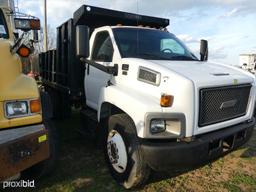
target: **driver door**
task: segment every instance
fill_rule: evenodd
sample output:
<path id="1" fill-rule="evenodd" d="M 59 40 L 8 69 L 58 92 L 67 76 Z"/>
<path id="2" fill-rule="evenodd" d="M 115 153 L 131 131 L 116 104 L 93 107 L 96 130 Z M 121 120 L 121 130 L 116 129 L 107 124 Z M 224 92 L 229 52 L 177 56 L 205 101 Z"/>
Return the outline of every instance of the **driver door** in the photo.
<path id="1" fill-rule="evenodd" d="M 85 72 L 85 82 L 84 84 L 85 86 L 86 102 L 88 106 L 96 110 L 98 110 L 98 102 L 101 89 L 103 87 L 107 86 L 108 81 L 111 79 L 111 75 L 104 72 L 92 66 L 88 65 Z M 112 66 L 113 55 L 114 51 L 112 42 L 108 31 L 101 31 L 103 32 L 98 32 L 95 38 L 92 52 L 92 56 L 91 60 L 105 66 Z"/>

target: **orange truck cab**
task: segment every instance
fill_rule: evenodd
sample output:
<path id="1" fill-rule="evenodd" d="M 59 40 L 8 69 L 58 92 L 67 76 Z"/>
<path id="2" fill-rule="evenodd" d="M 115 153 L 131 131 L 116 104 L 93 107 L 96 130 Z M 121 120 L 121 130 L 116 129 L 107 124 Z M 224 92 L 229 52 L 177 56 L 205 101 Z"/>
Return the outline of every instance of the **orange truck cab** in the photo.
<path id="1" fill-rule="evenodd" d="M 13 18 L 13 11 L 8 7 L 2 7 L 0 6 L 0 182 L 15 176 L 19 176 L 26 172 L 36 168 L 40 165 L 41 169 L 37 174 L 41 174 L 47 163 L 51 157 L 49 135 L 49 129 L 45 124 L 43 118 L 44 105 L 45 101 L 42 100 L 36 81 L 32 78 L 22 74 L 22 67 L 20 57 L 21 55 L 31 51 L 23 43 L 22 45 L 23 35 L 19 38 L 14 35 L 17 29 L 21 29 L 26 28 L 25 33 L 32 29 L 38 28 L 38 26 L 32 26 L 33 22 L 38 24 L 39 20 L 35 19 Z"/>

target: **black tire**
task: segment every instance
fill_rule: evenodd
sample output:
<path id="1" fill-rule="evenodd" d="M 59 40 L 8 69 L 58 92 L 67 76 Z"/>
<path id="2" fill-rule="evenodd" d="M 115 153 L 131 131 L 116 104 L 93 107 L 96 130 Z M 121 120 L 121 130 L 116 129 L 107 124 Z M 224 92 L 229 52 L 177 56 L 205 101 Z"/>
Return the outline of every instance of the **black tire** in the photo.
<path id="1" fill-rule="evenodd" d="M 70 96 L 65 93 L 60 92 L 51 88 L 47 88 L 47 92 L 48 92 L 51 99 L 52 104 L 53 116 L 54 119 L 61 120 L 67 118 L 69 118 L 71 115 L 71 106 L 69 98 L 69 97 Z"/>
<path id="2" fill-rule="evenodd" d="M 108 123 L 108 131 L 107 135 L 109 135 L 113 130 L 118 132 L 121 136 L 124 142 L 126 150 L 127 158 L 127 165 L 122 173 L 118 172 L 112 165 L 111 161 L 108 154 L 108 149 L 107 144 L 108 140 L 108 136 L 106 136 L 105 141 L 105 153 L 106 161 L 108 165 L 110 172 L 114 179 L 120 184 L 127 189 L 137 188 L 143 185 L 148 180 L 150 173 L 150 169 L 144 160 L 140 145 L 136 132 L 136 128 L 132 120 L 128 115 L 124 114 L 118 114 L 110 117 Z"/>
<path id="3" fill-rule="evenodd" d="M 61 104 L 60 108 L 61 106 L 60 110 L 62 111 L 61 118 L 63 119 L 70 118 L 71 116 L 71 104 L 70 99 L 68 94 L 64 93 L 63 94 L 59 93 L 59 95 L 61 100 Z"/>

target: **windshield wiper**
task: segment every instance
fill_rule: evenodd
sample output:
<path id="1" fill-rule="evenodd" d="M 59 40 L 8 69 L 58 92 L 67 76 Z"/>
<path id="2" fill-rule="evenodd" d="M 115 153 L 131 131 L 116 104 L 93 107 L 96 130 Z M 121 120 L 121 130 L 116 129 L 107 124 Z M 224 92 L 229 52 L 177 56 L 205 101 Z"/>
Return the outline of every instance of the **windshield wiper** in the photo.
<path id="1" fill-rule="evenodd" d="M 164 60 L 168 60 L 171 58 L 168 58 L 161 56 L 157 54 L 151 53 L 139 53 L 138 56 L 146 57 L 148 59 L 155 59 Z"/>
<path id="2" fill-rule="evenodd" d="M 145 59 L 161 60 L 177 60 L 192 61 L 197 61 L 199 60 L 190 56 L 181 55 L 169 57 L 165 57 L 157 54 L 151 53 L 140 53 L 139 52 L 138 57 L 143 57 Z"/>
<path id="3" fill-rule="evenodd" d="M 198 59 L 193 58 L 189 56 L 181 55 L 179 56 L 174 56 L 170 58 L 173 60 L 178 60 L 191 61 L 198 61 Z"/>

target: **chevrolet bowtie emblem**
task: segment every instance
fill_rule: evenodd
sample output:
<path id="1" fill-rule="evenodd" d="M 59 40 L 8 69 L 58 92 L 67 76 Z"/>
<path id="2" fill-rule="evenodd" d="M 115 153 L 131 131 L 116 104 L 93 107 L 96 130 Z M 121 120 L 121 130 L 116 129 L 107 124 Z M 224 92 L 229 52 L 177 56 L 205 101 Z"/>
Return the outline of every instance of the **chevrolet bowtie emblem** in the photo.
<path id="1" fill-rule="evenodd" d="M 236 105 L 237 101 L 236 99 L 228 101 L 222 103 L 220 107 L 221 110 L 233 107 Z"/>

